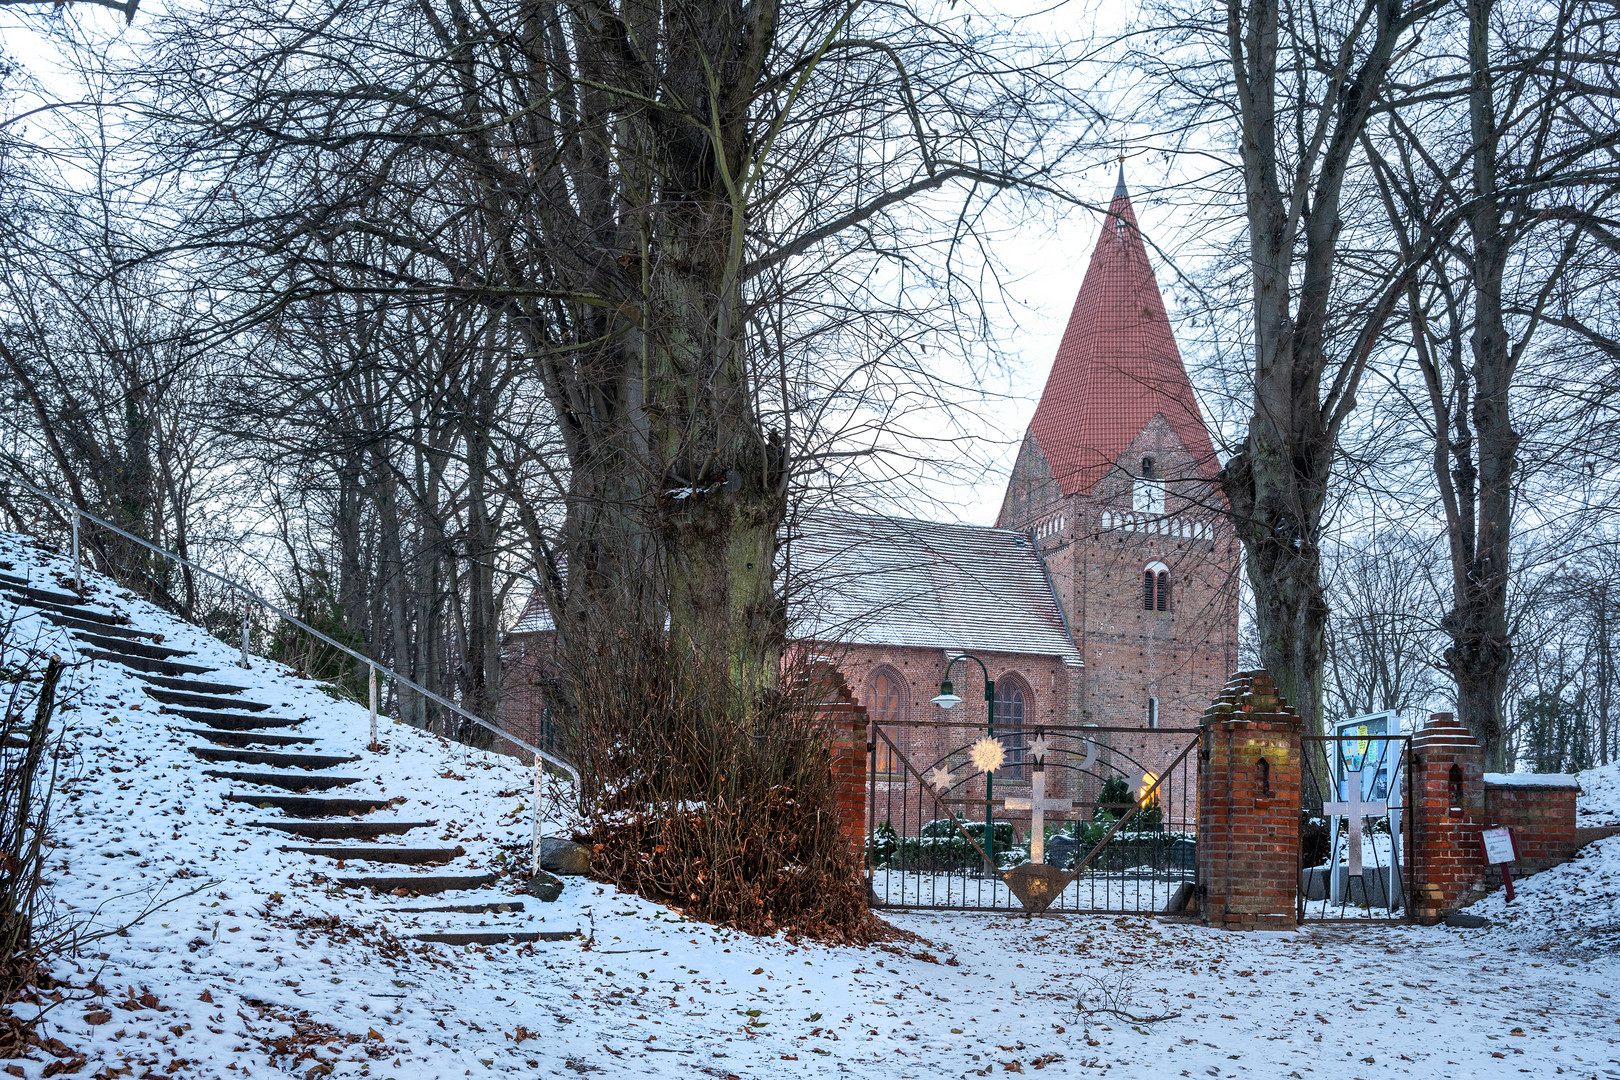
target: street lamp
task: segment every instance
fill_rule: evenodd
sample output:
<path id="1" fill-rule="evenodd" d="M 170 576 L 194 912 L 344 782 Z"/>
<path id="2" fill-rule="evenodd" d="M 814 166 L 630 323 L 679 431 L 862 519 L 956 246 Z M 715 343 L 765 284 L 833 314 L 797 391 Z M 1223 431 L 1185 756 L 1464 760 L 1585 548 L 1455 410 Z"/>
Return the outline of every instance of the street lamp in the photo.
<path id="1" fill-rule="evenodd" d="M 957 661 L 967 659 L 978 664 L 984 676 L 984 693 L 988 711 L 988 737 L 995 739 L 995 695 L 994 684 L 983 661 L 971 654 L 959 653 L 948 662 L 940 688 L 940 693 L 930 700 L 943 709 L 948 710 L 965 700 L 955 693 L 950 678 L 951 670 Z M 993 779 L 991 771 L 986 771 L 985 810 L 985 850 L 990 862 L 990 871 L 993 875 L 997 871 L 994 840 L 992 795 Z"/>

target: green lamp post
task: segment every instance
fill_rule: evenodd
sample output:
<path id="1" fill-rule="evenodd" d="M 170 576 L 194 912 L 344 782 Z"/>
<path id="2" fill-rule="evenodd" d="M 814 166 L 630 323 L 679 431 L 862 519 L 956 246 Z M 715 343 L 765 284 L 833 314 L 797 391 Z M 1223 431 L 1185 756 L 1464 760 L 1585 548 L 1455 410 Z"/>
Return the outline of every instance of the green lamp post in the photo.
<path id="1" fill-rule="evenodd" d="M 967 659 L 977 663 L 984 675 L 984 693 L 988 711 L 988 737 L 995 739 L 995 693 L 994 684 L 983 661 L 971 654 L 959 653 L 949 661 L 940 686 L 940 694 L 930 700 L 946 711 L 965 700 L 955 694 L 950 678 L 951 671 L 957 661 Z M 992 795 L 993 777 L 991 771 L 986 771 L 985 810 L 985 850 L 990 862 L 990 871 L 993 875 L 997 871 L 993 823 Z"/>

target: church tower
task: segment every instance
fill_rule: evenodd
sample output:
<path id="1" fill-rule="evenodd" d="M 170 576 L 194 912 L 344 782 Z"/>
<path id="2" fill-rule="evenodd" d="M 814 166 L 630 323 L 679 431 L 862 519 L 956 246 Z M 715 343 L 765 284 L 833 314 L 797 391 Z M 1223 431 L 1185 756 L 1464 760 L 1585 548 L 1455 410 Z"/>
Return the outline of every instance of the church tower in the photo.
<path id="1" fill-rule="evenodd" d="M 1032 533 L 1049 569 L 1085 669 L 1075 705 L 1082 722 L 1122 726 L 1191 727 L 1237 665 L 1237 546 L 1214 478 L 1221 468 L 1175 342 L 1127 190 L 1122 172 L 1040 401 L 1018 454 L 997 525 Z"/>

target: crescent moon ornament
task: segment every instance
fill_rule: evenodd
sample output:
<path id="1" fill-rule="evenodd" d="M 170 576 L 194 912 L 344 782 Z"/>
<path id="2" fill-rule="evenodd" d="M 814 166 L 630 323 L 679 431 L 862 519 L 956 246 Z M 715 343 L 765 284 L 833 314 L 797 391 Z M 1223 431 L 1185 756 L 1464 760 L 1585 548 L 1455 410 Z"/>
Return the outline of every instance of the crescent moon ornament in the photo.
<path id="1" fill-rule="evenodd" d="M 1086 739 L 1086 755 L 1083 762 L 1079 768 L 1083 771 L 1089 771 L 1095 764 L 1098 754 L 1098 748 L 1095 740 Z"/>

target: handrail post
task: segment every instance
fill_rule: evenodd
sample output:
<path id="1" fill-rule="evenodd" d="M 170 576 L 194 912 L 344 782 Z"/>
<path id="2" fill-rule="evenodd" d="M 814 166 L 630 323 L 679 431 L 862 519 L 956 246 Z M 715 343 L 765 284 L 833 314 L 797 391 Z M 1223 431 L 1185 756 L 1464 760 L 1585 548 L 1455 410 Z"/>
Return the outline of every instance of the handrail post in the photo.
<path id="1" fill-rule="evenodd" d="M 75 572 L 75 592 L 82 595 L 83 587 L 81 560 L 80 529 L 80 514 L 76 507 L 71 514 L 72 538 L 72 556 Z"/>
<path id="2" fill-rule="evenodd" d="M 370 741 L 369 748 L 375 751 L 379 744 L 378 739 L 378 682 L 376 664 L 368 662 L 368 681 L 370 724 Z"/>
<path id="3" fill-rule="evenodd" d="M 535 773 L 533 781 L 533 823 L 531 873 L 531 879 L 538 875 L 540 868 L 542 832 L 543 760 L 537 752 L 534 756 Z"/>

